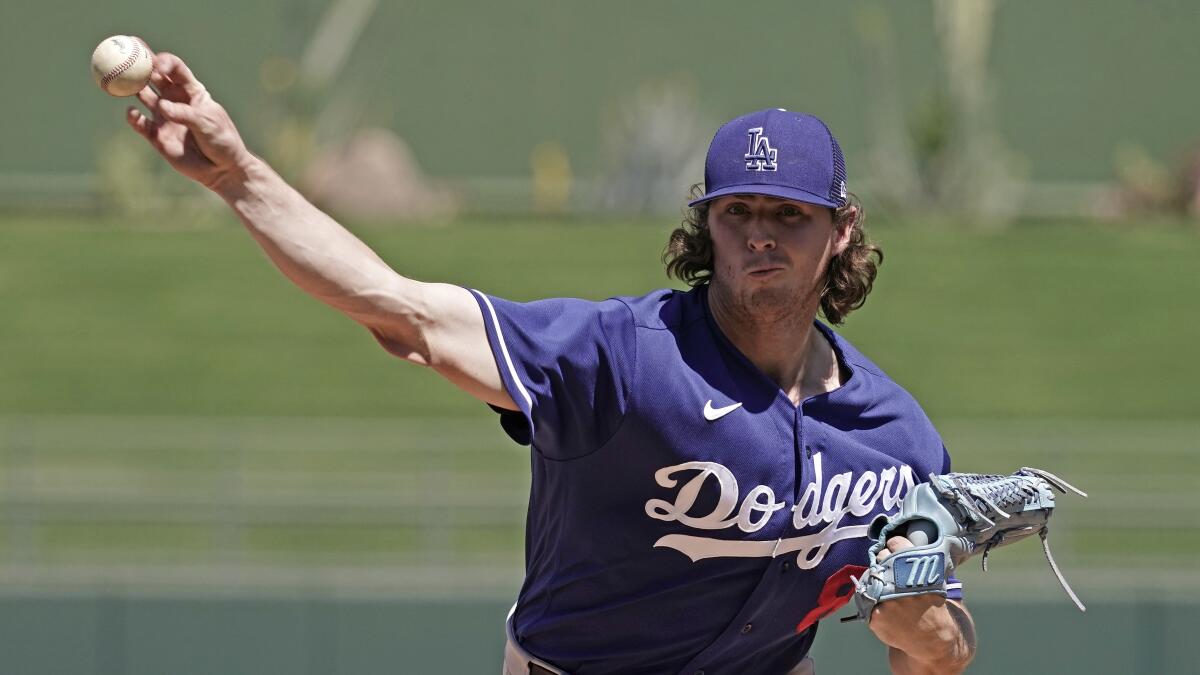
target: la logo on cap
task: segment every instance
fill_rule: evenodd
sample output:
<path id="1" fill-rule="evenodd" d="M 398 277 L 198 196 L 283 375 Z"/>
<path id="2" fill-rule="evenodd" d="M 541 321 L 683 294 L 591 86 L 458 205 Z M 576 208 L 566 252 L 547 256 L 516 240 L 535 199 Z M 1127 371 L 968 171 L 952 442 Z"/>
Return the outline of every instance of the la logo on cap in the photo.
<path id="1" fill-rule="evenodd" d="M 763 127 L 755 127 L 748 130 L 749 142 L 748 150 L 745 156 L 746 162 L 746 171 L 777 171 L 777 149 L 771 147 L 768 137 L 762 134 Z"/>

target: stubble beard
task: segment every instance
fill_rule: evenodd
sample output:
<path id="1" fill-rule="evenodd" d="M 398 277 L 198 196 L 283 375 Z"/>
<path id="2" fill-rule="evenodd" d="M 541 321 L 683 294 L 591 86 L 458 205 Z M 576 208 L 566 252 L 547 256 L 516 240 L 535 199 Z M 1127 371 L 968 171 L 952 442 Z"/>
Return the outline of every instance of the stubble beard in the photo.
<path id="1" fill-rule="evenodd" d="M 741 325 L 759 330 L 773 330 L 805 327 L 815 313 L 820 299 L 820 288 L 815 286 L 805 287 L 778 285 L 761 286 L 754 288 L 728 289 L 714 279 L 713 290 L 719 297 L 723 308 L 730 317 Z"/>

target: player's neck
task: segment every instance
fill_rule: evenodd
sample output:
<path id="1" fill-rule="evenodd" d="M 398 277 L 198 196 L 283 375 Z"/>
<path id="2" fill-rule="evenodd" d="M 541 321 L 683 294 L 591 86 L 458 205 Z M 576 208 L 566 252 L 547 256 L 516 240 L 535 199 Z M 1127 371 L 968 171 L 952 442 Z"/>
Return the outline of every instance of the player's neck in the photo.
<path id="1" fill-rule="evenodd" d="M 795 405 L 806 398 L 841 387 L 842 380 L 836 354 L 828 341 L 814 325 L 816 305 L 766 320 L 730 302 L 719 289 L 710 287 L 709 305 L 716 323 L 727 338 L 761 371 L 786 393 Z"/>

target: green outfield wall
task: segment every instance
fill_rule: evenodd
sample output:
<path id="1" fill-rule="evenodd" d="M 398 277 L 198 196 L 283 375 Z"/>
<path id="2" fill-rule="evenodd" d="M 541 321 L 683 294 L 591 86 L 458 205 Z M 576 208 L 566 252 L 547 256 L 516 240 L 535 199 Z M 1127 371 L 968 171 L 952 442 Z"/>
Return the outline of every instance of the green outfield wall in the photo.
<path id="1" fill-rule="evenodd" d="M 5 651 L 2 672 L 26 675 L 253 675 L 278 672 L 293 675 L 388 675 L 418 673 L 493 674 L 500 671 L 506 601 L 403 601 L 338 599 L 320 596 L 282 599 L 263 597 L 200 599 L 182 597 L 142 598 L 112 595 L 40 596 L 0 597 L 0 646 Z M 1093 604 L 1085 615 L 1077 612 L 1064 597 L 1030 602 L 979 602 L 972 605 L 980 637 L 979 655 L 969 672 L 979 675 L 1013 673 L 1157 674 L 1195 672 L 1195 651 L 1188 628 L 1200 620 L 1200 604 L 1182 604 L 1159 598 Z M 814 653 L 821 675 L 887 673 L 884 649 L 862 624 L 821 623 Z"/>
<path id="2" fill-rule="evenodd" d="M 881 10 L 892 30 L 895 72 L 907 112 L 926 106 L 940 79 L 931 3 L 808 2 L 765 0 L 754 3 L 614 0 L 600 3 L 542 0 L 496 3 L 450 0 L 446 2 L 381 1 L 334 83 L 318 92 L 286 94 L 321 113 L 321 136 L 327 140 L 359 125 L 383 125 L 401 132 L 431 174 L 448 177 L 520 177 L 528 175 L 531 150 L 544 141 L 563 145 L 577 176 L 593 175 L 605 165 L 602 130 L 615 113 L 647 83 L 680 82 L 691 90 L 700 117 L 709 124 L 758 107 L 781 106 L 812 111 L 830 120 L 844 143 L 852 170 L 864 162 L 873 93 L 856 27 L 865 8 Z M 103 3 L 13 1 L 0 6 L 0 62 L 24 66 L 0 69 L 5 124 L 0 125 L 0 177 L 10 187 L 65 189 L 94 169 L 97 148 L 121 128 L 123 103 L 103 95 L 92 85 L 86 61 L 95 42 L 111 33 L 140 33 L 155 47 L 184 55 L 261 151 L 279 120 L 270 83 L 279 69 L 264 74 L 262 64 L 298 62 L 328 3 L 315 0 L 215 1 L 164 5 L 143 0 L 113 0 Z M 1091 181 L 1111 178 L 1116 150 L 1132 143 L 1164 163 L 1174 162 L 1199 135 L 1200 89 L 1190 85 L 1199 55 L 1200 14 L 1191 2 L 1160 0 L 1133 3 L 1073 1 L 1051 2 L 998 1 L 992 55 L 996 124 L 1037 181 Z"/>

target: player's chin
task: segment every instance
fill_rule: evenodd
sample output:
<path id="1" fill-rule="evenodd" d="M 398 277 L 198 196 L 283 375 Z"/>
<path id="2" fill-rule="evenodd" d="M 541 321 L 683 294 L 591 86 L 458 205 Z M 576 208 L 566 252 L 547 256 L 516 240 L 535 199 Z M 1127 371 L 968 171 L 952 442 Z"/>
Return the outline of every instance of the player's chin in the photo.
<path id="1" fill-rule="evenodd" d="M 760 314 L 790 313 L 795 310 L 798 299 L 803 296 L 796 289 L 789 285 L 777 282 L 749 285 L 745 290 L 746 305 L 753 311 Z"/>

